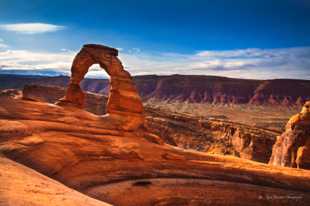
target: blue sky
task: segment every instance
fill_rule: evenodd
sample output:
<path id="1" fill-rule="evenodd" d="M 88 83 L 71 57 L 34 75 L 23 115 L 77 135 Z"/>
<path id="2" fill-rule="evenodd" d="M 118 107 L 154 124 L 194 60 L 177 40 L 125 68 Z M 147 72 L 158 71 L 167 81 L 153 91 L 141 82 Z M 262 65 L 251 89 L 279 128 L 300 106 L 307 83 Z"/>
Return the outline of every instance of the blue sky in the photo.
<path id="1" fill-rule="evenodd" d="M 52 1 L 40 0 L 17 1 L 11 0 L 0 0 L 0 73 L 21 71 L 25 73 L 29 72 L 40 73 L 68 73 L 73 56 L 84 43 L 101 43 L 120 49 L 120 57 L 128 70 L 135 75 L 144 74 L 194 74 L 217 75 L 234 77 L 266 79 L 273 78 L 297 78 L 310 79 L 310 1 L 306 0 L 158 0 L 115 0 L 111 1 L 99 0 L 86 1 L 78 0 L 71 1 L 57 0 Z M 90 75 L 99 77 L 105 74 L 95 65 L 91 70 Z"/>

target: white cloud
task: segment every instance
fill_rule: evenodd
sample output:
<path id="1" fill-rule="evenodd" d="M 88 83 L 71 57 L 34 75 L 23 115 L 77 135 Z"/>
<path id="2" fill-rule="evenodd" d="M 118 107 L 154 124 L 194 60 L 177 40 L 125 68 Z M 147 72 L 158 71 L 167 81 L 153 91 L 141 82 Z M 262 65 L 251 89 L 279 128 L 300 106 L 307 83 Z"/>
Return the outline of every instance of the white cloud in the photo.
<path id="1" fill-rule="evenodd" d="M 4 49 L 10 47 L 8 45 L 1 43 L 0 44 L 0 49 Z"/>
<path id="2" fill-rule="evenodd" d="M 167 53 L 154 55 L 146 54 L 121 54 L 121 57 L 128 70 L 135 74 L 181 74 L 204 75 L 216 75 L 240 78 L 255 78 L 259 79 L 282 78 L 297 78 L 310 79 L 310 47 L 298 47 L 296 48 L 268 49 L 260 49 L 254 48 L 223 51 L 201 51 L 194 54 L 189 54 Z"/>
<path id="3" fill-rule="evenodd" d="M 8 48 L 8 45 L 4 43 L 1 43 L 0 41 L 0 49 L 3 49 Z"/>
<path id="4" fill-rule="evenodd" d="M 0 29 L 8 31 L 11 31 L 24 34 L 36 34 L 40 33 L 53 32 L 64 29 L 65 27 L 63 26 L 51 24 L 43 23 L 17 23 L 15 24 L 2 24 L 0 25 Z"/>
<path id="5" fill-rule="evenodd" d="M 8 45 L 4 43 L 4 40 L 0 38 L 0 49 L 5 49 L 9 47 Z"/>
<path id="6" fill-rule="evenodd" d="M 179 74 L 204 75 L 215 75 L 239 78 L 271 79 L 274 78 L 291 78 L 310 79 L 310 47 L 301 47 L 297 48 L 269 49 L 252 49 L 221 51 L 203 51 L 192 54 L 166 53 L 160 53 L 154 54 L 139 52 L 140 53 L 120 52 L 120 57 L 125 67 L 132 75 L 156 74 L 160 75 Z M 0 51 L 0 68 L 8 70 L 10 69 L 29 70 L 39 70 L 50 69 L 64 73 L 70 74 L 70 69 L 73 58 L 77 51 L 64 50 L 57 52 L 38 52 L 23 50 L 10 50 Z M 96 76 L 101 77 L 106 73 L 97 66 L 99 65 L 95 65 L 90 68 L 90 76 Z"/>
<path id="7" fill-rule="evenodd" d="M 74 56 L 74 52 L 61 52 L 57 53 L 49 52 L 35 52 L 24 50 L 8 50 L 4 51 L 0 51 L 0 63 L 1 67 L 6 69 L 10 69 L 10 68 L 23 70 L 32 69 L 52 69 L 62 71 L 68 71 L 71 65 Z"/>

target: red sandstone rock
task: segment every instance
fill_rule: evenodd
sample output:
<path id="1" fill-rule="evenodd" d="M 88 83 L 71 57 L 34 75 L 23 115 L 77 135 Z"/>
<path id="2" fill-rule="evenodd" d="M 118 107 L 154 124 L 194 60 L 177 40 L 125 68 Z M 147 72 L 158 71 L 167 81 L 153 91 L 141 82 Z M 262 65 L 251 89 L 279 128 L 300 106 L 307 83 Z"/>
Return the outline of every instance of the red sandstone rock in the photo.
<path id="1" fill-rule="evenodd" d="M 273 148 L 272 155 L 268 164 L 277 165 L 291 167 L 298 167 L 303 168 L 310 169 L 309 153 L 310 131 L 310 101 L 307 101 L 303 107 L 301 112 L 291 117 L 286 126 L 285 131 L 282 135 L 278 137 L 276 142 Z"/>
<path id="2" fill-rule="evenodd" d="M 110 76 L 110 86 L 107 107 L 107 113 L 104 118 L 108 119 L 112 119 L 119 122 L 119 124 L 123 130 L 133 130 L 139 127 L 143 124 L 144 120 L 142 113 L 143 113 L 142 101 L 135 87 L 132 79 L 130 75 L 123 67 L 120 61 L 117 57 L 118 53 L 116 49 L 98 45 L 89 44 L 84 46 L 76 56 L 73 62 L 71 70 L 71 77 L 65 97 L 59 101 L 58 105 L 74 105 L 80 107 L 84 107 L 84 94 L 79 85 L 88 71 L 89 67 L 97 62 Z"/>

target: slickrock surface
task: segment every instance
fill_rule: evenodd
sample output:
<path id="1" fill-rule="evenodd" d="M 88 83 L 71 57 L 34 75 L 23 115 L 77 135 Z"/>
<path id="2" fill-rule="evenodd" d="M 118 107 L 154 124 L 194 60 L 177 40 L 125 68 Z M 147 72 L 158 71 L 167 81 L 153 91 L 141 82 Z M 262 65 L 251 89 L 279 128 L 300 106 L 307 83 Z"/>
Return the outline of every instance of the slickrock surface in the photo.
<path id="1" fill-rule="evenodd" d="M 106 206 L 110 205 L 89 197 L 85 195 L 67 187 L 60 183 L 37 172 L 33 170 L 8 159 L 4 157 L 0 156 L 0 206 L 48 206 L 96 206 Z"/>
<path id="2" fill-rule="evenodd" d="M 301 168 L 310 169 L 310 101 L 307 101 L 302 108 L 301 112 L 291 117 L 286 126 L 286 130 L 282 135 L 278 137 L 273 149 L 271 158 L 269 162 L 270 164 L 291 167 L 297 167 Z"/>
<path id="3" fill-rule="evenodd" d="M 120 130 L 112 121 L 108 122 L 101 117 L 77 108 L 56 106 L 52 104 L 1 97 L 0 102 L 0 151 L 6 156 L 59 181 L 72 188 L 106 202 L 117 205 L 219 205 L 264 205 L 268 204 L 277 205 L 307 205 L 310 200 L 310 171 L 270 166 L 263 164 L 227 156 L 210 155 L 198 152 L 188 151 L 164 144 L 157 136 L 146 131 L 142 128 L 131 132 Z"/>
<path id="4" fill-rule="evenodd" d="M 109 95 L 107 105 L 106 117 L 107 121 L 116 121 L 120 122 L 121 128 L 119 129 L 129 130 L 133 130 L 138 128 L 143 123 L 144 119 L 142 114 L 143 110 L 142 102 L 133 82 L 131 75 L 124 69 L 120 61 L 117 57 L 118 53 L 117 49 L 99 45 L 90 44 L 82 46 L 83 47 L 74 59 L 71 69 L 71 78 L 64 98 L 60 100 L 59 105 L 74 105 L 83 108 L 84 104 L 85 95 L 80 87 L 80 83 L 84 78 L 90 66 L 97 63 L 110 75 L 110 84 Z"/>

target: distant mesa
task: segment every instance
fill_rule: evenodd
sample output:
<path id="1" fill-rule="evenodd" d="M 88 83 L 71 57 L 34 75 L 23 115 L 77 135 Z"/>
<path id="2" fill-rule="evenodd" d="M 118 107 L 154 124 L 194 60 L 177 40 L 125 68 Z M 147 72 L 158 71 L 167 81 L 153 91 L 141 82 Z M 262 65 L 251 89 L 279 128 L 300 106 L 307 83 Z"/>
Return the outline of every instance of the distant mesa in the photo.
<path id="1" fill-rule="evenodd" d="M 139 93 L 143 100 L 154 99 L 164 101 L 173 101 L 193 103 L 224 104 L 246 104 L 253 105 L 284 106 L 296 106 L 301 107 L 310 96 L 310 80 L 277 79 L 271 80 L 252 80 L 200 75 L 170 75 L 166 76 L 150 75 L 145 75 L 141 76 L 134 76 L 133 80 Z M 69 78 L 64 76 L 50 77 L 7 75 L 0 75 L 0 89 L 9 89 L 16 88 L 21 89 L 27 84 L 35 84 L 64 87 L 69 84 Z M 80 86 L 83 90 L 96 93 L 102 93 L 107 94 L 109 90 L 109 81 L 106 79 L 86 79 L 81 82 Z"/>

